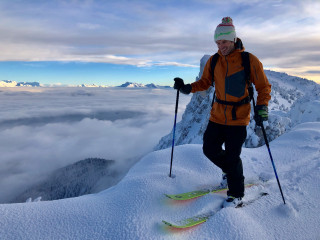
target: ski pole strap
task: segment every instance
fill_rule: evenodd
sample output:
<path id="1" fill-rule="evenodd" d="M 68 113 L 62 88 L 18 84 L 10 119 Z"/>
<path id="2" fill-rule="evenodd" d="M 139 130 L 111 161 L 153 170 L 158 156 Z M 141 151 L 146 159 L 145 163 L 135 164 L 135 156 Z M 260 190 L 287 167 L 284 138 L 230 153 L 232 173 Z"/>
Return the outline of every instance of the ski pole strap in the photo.
<path id="1" fill-rule="evenodd" d="M 247 97 L 237 102 L 234 102 L 221 100 L 217 98 L 215 98 L 215 101 L 220 104 L 233 106 L 232 111 L 232 120 L 236 120 L 237 119 L 236 116 L 236 108 L 239 106 L 250 103 L 250 96 L 247 96 Z"/>

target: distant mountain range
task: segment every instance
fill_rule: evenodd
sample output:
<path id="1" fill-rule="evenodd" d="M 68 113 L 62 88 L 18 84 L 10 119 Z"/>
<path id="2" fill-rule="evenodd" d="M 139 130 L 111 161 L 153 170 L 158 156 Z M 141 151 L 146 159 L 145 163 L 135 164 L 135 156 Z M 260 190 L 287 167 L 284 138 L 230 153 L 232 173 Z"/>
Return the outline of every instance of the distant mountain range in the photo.
<path id="1" fill-rule="evenodd" d="M 117 87 L 128 88 L 172 88 L 169 86 L 162 86 L 156 85 L 152 83 L 150 84 L 146 84 L 146 85 L 138 83 L 127 82 Z"/>
<path id="2" fill-rule="evenodd" d="M 38 82 L 19 82 L 8 80 L 3 80 L 1 81 L 0 82 L 0 87 L 23 87 L 21 86 L 26 87 L 40 87 L 40 83 Z"/>
<path id="3" fill-rule="evenodd" d="M 42 87 L 46 85 L 43 85 L 38 82 L 19 82 L 8 80 L 1 80 L 0 83 L 0 87 Z M 117 87 L 126 88 L 155 88 L 153 89 L 159 88 L 163 89 L 164 88 L 172 88 L 169 86 L 164 86 L 156 85 L 152 83 L 148 84 L 135 83 L 131 82 L 127 82 Z M 88 84 L 79 84 L 72 87 L 77 87 L 90 88 L 94 87 L 98 88 L 103 87 L 111 87 L 109 86 L 104 85 Z M 68 86 L 71 87 L 73 86 Z"/>

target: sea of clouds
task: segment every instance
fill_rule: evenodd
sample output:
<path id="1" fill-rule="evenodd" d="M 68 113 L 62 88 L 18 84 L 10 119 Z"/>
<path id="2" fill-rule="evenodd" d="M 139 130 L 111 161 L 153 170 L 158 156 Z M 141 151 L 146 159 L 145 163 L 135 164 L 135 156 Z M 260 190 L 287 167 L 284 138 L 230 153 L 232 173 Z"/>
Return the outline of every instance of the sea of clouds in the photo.
<path id="1" fill-rule="evenodd" d="M 176 95 L 176 91 L 172 89 L 135 89 L 111 88 L 0 88 L 0 95 L 1 106 L 0 117 L 0 203 L 8 202 L 18 194 L 42 180 L 54 170 L 90 157 L 94 157 L 115 160 L 117 164 L 117 170 L 125 174 L 130 167 L 143 156 L 152 150 L 161 137 L 169 133 L 173 126 Z M 180 120 L 186 105 L 190 100 L 190 96 L 182 95 L 179 100 L 178 121 Z"/>

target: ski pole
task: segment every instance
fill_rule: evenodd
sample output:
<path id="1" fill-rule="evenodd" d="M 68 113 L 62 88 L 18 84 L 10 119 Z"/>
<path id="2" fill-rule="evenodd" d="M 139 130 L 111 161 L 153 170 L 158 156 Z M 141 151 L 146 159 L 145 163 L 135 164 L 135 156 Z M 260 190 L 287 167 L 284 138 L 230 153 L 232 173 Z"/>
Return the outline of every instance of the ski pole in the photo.
<path id="1" fill-rule="evenodd" d="M 179 93 L 179 88 L 177 91 L 176 99 L 175 114 L 174 122 L 173 133 L 172 147 L 171 156 L 170 170 L 169 177 L 171 177 L 172 169 L 173 156 L 174 148 L 175 135 L 176 123 L 178 109 Z"/>
<path id="2" fill-rule="evenodd" d="M 286 204 L 285 200 L 281 186 L 276 169 L 273 159 L 270 149 L 269 143 L 267 138 L 266 134 L 263 124 L 263 122 L 260 127 L 262 128 L 262 130 L 264 138 L 269 154 L 273 168 L 277 181 L 279 188 L 284 204 Z M 253 105 L 255 111 L 255 101 L 253 97 Z"/>
<path id="3" fill-rule="evenodd" d="M 276 177 L 280 192 L 281 192 L 282 197 L 284 204 L 286 204 L 284 196 L 282 190 L 279 179 L 277 173 L 276 169 L 271 153 L 269 145 L 266 134 L 265 130 L 263 125 L 261 126 L 265 141 L 266 145 L 268 149 L 269 154 L 272 164 L 274 171 Z"/>

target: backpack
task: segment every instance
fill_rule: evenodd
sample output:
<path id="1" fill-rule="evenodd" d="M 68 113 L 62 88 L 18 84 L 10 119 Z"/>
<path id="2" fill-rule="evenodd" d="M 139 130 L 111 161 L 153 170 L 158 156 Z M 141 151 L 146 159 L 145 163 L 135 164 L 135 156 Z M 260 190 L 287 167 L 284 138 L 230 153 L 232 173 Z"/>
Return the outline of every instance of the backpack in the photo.
<path id="1" fill-rule="evenodd" d="M 234 102 L 221 100 L 217 98 L 216 99 L 215 92 L 214 90 L 213 102 L 212 100 L 212 107 L 214 102 L 215 101 L 220 104 L 229 105 L 233 106 L 232 111 L 232 119 L 234 120 L 238 119 L 236 117 L 236 107 L 245 104 L 249 103 L 253 98 L 253 88 L 252 84 L 250 80 L 250 65 L 249 52 L 243 51 L 245 52 L 241 52 L 242 64 L 243 68 L 244 66 L 245 78 L 247 83 L 249 95 L 245 98 L 238 102 Z M 212 81 L 212 87 L 214 83 L 214 70 L 219 57 L 220 57 L 218 53 L 217 53 L 213 55 L 211 63 Z"/>

